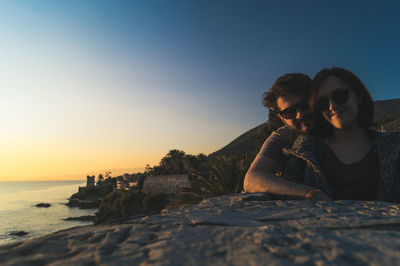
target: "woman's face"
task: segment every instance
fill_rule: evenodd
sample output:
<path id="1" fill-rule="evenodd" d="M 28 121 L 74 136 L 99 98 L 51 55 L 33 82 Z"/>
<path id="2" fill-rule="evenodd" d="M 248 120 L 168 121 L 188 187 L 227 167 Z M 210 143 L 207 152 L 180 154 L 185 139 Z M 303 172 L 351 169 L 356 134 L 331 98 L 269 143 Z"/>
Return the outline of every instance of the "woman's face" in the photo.
<path id="1" fill-rule="evenodd" d="M 330 76 L 324 81 L 319 89 L 317 96 L 317 104 L 322 113 L 323 117 L 336 129 L 344 129 L 353 127 L 358 124 L 358 99 L 348 85 L 344 83 L 341 79 L 335 76 Z"/>

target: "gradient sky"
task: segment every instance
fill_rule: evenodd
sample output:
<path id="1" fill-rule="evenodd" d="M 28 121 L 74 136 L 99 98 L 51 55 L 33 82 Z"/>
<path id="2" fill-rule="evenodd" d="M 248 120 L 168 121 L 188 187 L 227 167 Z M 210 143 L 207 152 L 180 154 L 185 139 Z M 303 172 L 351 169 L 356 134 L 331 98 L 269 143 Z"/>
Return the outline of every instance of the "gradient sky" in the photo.
<path id="1" fill-rule="evenodd" d="M 11 1 L 2 0 L 0 4 L 0 167 L 0 180 L 55 179 L 77 178 L 91 172 L 112 168 L 143 168 L 146 164 L 155 165 L 171 149 L 176 148 L 192 154 L 213 152 L 251 128 L 266 121 L 266 110 L 261 104 L 261 96 L 278 76 L 292 72 L 302 72 L 312 76 L 324 67 L 340 66 L 353 71 L 366 85 L 375 100 L 400 97 L 398 86 L 400 51 L 399 17 L 400 5 L 398 1 L 232 1 L 192 1 L 188 0 L 178 1 L 87 1 L 79 0 L 57 1 Z"/>

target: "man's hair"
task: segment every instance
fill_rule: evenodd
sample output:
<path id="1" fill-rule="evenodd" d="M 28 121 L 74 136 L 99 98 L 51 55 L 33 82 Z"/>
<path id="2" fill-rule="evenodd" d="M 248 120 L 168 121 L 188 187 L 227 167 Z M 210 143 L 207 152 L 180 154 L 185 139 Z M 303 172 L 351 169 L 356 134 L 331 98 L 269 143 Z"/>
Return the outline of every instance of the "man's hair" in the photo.
<path id="1" fill-rule="evenodd" d="M 280 97 L 286 98 L 292 96 L 302 96 L 306 97 L 310 94 L 312 85 L 312 81 L 309 76 L 301 73 L 289 73 L 291 74 L 286 74 L 280 77 L 274 82 L 269 91 L 264 93 L 262 97 L 262 102 L 264 106 L 275 111 L 279 111 L 277 104 L 277 99 Z"/>
<path id="2" fill-rule="evenodd" d="M 359 101 L 358 104 L 358 120 L 361 126 L 366 129 L 372 125 L 373 125 L 374 108 L 374 104 L 369 92 L 365 86 L 357 76 L 351 72 L 345 69 L 335 67 L 331 68 L 326 68 L 317 73 L 313 81 L 313 89 L 312 93 L 310 97 L 310 106 L 312 110 L 318 119 L 319 120 L 324 122 L 322 128 L 326 126 L 325 135 L 329 135 L 332 126 L 322 118 L 322 115 L 317 108 L 316 104 L 317 100 L 317 96 L 320 88 L 328 77 L 334 76 L 342 80 L 346 84 L 347 84 L 357 97 Z"/>

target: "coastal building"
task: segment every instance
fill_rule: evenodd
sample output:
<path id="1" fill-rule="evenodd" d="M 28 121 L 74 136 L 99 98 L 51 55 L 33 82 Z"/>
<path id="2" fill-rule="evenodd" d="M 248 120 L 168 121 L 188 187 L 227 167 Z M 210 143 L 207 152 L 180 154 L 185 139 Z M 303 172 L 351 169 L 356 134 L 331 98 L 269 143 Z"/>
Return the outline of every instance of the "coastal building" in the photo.
<path id="1" fill-rule="evenodd" d="M 180 189 L 190 187 L 190 183 L 188 175 L 161 175 L 159 176 L 149 176 L 145 178 L 142 190 L 143 193 L 154 193 L 161 192 L 169 194 L 177 194 Z"/>
<path id="2" fill-rule="evenodd" d="M 118 179 L 116 180 L 117 190 L 125 190 L 129 189 L 129 186 L 127 182 L 125 181 L 127 180 L 122 179 Z"/>
<path id="3" fill-rule="evenodd" d="M 92 187 L 96 186 L 95 185 L 95 178 L 94 174 L 93 176 L 89 176 L 88 174 L 87 179 L 87 188 Z"/>
<path id="4" fill-rule="evenodd" d="M 132 175 L 128 174 L 124 174 L 124 175 L 116 177 L 116 180 L 117 190 L 129 190 L 133 188 L 137 187 L 138 183 L 138 178 L 133 173 Z"/>

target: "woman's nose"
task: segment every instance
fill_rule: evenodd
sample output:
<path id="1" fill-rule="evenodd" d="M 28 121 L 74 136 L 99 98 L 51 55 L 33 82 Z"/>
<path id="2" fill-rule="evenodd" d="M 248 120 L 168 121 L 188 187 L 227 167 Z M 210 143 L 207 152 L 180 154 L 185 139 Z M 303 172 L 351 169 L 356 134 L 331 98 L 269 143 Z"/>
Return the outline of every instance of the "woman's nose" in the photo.
<path id="1" fill-rule="evenodd" d="M 329 99 L 329 110 L 336 110 L 337 109 L 337 105 L 336 102 L 331 99 Z"/>

